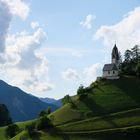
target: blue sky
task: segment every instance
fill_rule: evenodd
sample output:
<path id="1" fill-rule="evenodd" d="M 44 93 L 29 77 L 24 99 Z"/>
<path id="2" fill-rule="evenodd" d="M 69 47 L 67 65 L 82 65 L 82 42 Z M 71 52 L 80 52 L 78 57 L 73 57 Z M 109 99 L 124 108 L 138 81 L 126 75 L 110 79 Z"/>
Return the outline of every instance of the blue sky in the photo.
<path id="1" fill-rule="evenodd" d="M 0 34 L 5 37 L 4 44 L 5 42 L 4 51 L 0 52 L 3 59 L 0 65 L 1 70 L 0 74 L 2 79 L 11 84 L 19 87 L 27 92 L 40 97 L 62 98 L 66 94 L 74 95 L 80 84 L 86 86 L 96 79 L 96 77 L 102 75 L 102 68 L 105 63 L 110 63 L 111 51 L 114 44 L 116 42 L 119 50 L 123 53 L 127 48 L 131 48 L 136 44 L 140 44 L 139 37 L 140 39 L 140 4 L 139 0 L 75 0 L 24 0 L 25 1 L 18 0 L 0 0 L 0 10 L 3 14 L 0 18 L 6 17 L 4 21 L 0 25 L 3 30 Z M 3 6 L 10 10 L 8 12 L 4 12 Z"/>

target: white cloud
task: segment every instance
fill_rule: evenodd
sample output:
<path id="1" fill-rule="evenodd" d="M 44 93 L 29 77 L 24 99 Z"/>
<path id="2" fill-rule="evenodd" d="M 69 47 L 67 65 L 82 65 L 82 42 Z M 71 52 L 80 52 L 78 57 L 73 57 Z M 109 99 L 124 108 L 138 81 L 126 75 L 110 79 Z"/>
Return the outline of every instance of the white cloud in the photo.
<path id="1" fill-rule="evenodd" d="M 42 45 L 43 43 L 46 39 L 46 33 L 40 28 L 38 28 L 33 34 L 25 33 L 21 32 L 16 35 L 9 35 L 7 39 L 5 52 L 3 55 L 3 59 L 4 59 L 3 63 L 0 63 L 1 73 L 5 73 L 5 76 L 9 79 L 10 79 L 9 83 L 16 85 L 26 90 L 27 91 L 38 92 L 42 92 L 45 90 L 49 90 L 53 88 L 52 84 L 50 84 L 48 73 L 49 69 L 49 65 L 47 60 L 45 56 L 42 56 L 39 49 Z"/>
<path id="2" fill-rule="evenodd" d="M 80 24 L 81 25 L 86 28 L 89 29 L 93 28 L 92 27 L 93 21 L 95 20 L 96 16 L 94 15 L 88 14 L 90 15 L 87 15 L 85 19 L 83 20 L 85 21 L 81 21 Z"/>
<path id="3" fill-rule="evenodd" d="M 30 8 L 29 10 L 29 5 L 28 5 L 24 2 L 22 1 L 24 0 L 0 0 L 1 1 L 5 3 L 6 5 L 7 3 L 7 7 L 8 6 L 10 11 L 12 15 L 14 15 L 18 16 L 24 20 L 28 15 L 29 13 Z"/>
<path id="4" fill-rule="evenodd" d="M 8 7 L 4 2 L 0 1 L 0 53 L 4 52 L 5 48 L 5 38 L 6 38 L 10 23 L 12 17 Z"/>
<path id="5" fill-rule="evenodd" d="M 20 17 L 24 19 L 28 16 L 29 8 L 22 0 L 0 0 L 0 66 L 1 72 L 0 70 L 0 75 L 2 79 L 13 85 L 15 85 L 25 90 L 26 91 L 34 93 L 35 92 L 42 92 L 46 90 L 50 90 L 54 87 L 53 86 L 50 81 L 49 76 L 49 64 L 45 54 L 41 53 L 41 48 L 46 40 L 46 35 L 45 31 L 41 28 L 38 27 L 32 34 L 26 31 L 24 31 L 14 34 L 9 34 L 8 31 L 10 24 L 11 20 L 15 15 Z"/>
<path id="6" fill-rule="evenodd" d="M 31 22 L 31 25 L 32 29 L 40 28 L 38 27 L 40 26 L 38 22 Z"/>
<path id="7" fill-rule="evenodd" d="M 74 69 L 68 68 L 70 69 L 65 70 L 67 71 L 62 72 L 62 78 L 65 80 L 78 80 L 79 79 L 79 75 L 77 71 Z"/>
<path id="8" fill-rule="evenodd" d="M 96 80 L 97 76 L 102 76 L 100 75 L 102 71 L 102 64 L 100 63 L 96 63 L 92 65 L 86 68 L 85 68 L 83 72 L 86 78 L 85 78 L 88 82 L 92 82 L 92 81 Z"/>
<path id="9" fill-rule="evenodd" d="M 136 44 L 140 44 L 140 7 L 137 7 L 132 11 L 125 15 L 121 21 L 113 25 L 109 26 L 104 25 L 99 28 L 94 36 L 95 39 L 103 39 L 105 45 L 110 47 L 114 44 L 115 40 L 117 44 L 119 49 L 120 50 L 124 52 L 126 49 L 131 48 Z"/>

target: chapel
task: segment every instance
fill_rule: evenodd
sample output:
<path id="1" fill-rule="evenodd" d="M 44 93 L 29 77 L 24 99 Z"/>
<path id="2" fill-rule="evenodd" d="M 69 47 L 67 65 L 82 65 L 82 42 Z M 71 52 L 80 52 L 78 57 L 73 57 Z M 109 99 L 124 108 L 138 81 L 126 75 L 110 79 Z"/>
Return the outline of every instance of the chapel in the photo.
<path id="1" fill-rule="evenodd" d="M 112 51 L 111 58 L 111 63 L 109 64 L 105 64 L 103 68 L 103 78 L 110 79 L 119 79 L 119 62 L 120 62 L 119 58 L 119 54 L 118 49 L 116 45 L 117 44 L 115 44 Z"/>

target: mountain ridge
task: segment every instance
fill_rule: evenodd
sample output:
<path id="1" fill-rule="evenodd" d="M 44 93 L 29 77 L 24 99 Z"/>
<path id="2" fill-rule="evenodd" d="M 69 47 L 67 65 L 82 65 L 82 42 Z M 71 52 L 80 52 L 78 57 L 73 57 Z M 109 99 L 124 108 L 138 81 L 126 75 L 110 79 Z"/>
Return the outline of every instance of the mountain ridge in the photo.
<path id="1" fill-rule="evenodd" d="M 51 107 L 52 111 L 56 110 L 58 107 L 52 104 L 45 103 L 40 100 L 36 97 L 29 94 L 25 92 L 19 88 L 15 86 L 12 86 L 8 84 L 2 80 L 0 80 L 0 102 L 1 104 L 5 104 L 7 107 L 14 122 L 15 121 L 23 121 L 32 119 L 36 118 L 39 112 L 43 110 L 47 109 L 47 107 Z"/>

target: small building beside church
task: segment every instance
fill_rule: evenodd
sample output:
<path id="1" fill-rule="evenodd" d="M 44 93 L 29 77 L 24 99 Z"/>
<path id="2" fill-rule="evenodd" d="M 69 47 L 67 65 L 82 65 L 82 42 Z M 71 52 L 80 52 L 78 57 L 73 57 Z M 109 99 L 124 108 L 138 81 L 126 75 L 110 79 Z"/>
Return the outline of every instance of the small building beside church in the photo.
<path id="1" fill-rule="evenodd" d="M 118 48 L 117 48 L 116 44 L 115 44 L 112 51 L 112 56 L 111 63 L 109 64 L 105 64 L 103 68 L 103 78 L 110 79 L 119 79 L 119 61 L 120 63 L 119 58 Z"/>

